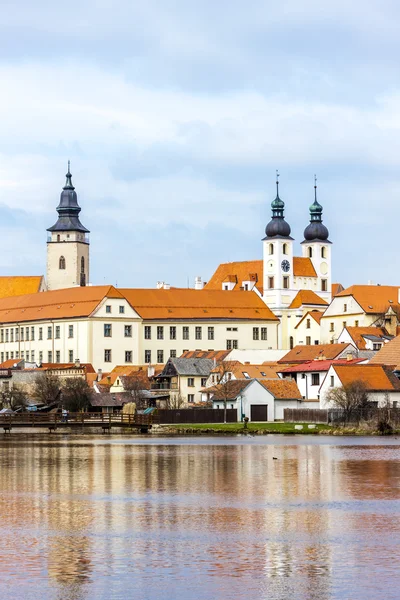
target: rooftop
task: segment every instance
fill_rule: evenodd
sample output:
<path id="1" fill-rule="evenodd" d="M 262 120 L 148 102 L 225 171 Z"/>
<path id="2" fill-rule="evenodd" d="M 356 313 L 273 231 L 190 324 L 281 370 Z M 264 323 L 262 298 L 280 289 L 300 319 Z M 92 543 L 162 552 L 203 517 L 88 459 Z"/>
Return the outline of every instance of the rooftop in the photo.
<path id="1" fill-rule="evenodd" d="M 332 344 L 310 345 L 300 345 L 296 346 L 291 350 L 282 358 L 277 362 L 281 363 L 292 364 L 305 362 L 323 357 L 324 360 L 332 360 L 340 357 L 341 354 L 345 354 L 347 352 L 356 352 L 355 347 L 351 344 L 341 343 L 343 344 Z"/>
<path id="2" fill-rule="evenodd" d="M 381 365 L 373 364 L 368 364 L 364 365 L 347 365 L 335 366 L 333 367 L 343 386 L 356 382 L 354 381 L 361 381 L 365 386 L 367 390 L 384 392 L 396 390 L 400 391 L 400 381 L 391 371 L 391 370 Z"/>
<path id="3" fill-rule="evenodd" d="M 400 314 L 400 307 L 398 299 L 399 291 L 399 286 L 362 285 L 354 285 L 340 292 L 336 296 L 336 298 L 341 298 L 349 296 L 353 296 L 356 301 L 366 313 L 386 313 L 389 308 L 392 307 L 394 311 Z"/>

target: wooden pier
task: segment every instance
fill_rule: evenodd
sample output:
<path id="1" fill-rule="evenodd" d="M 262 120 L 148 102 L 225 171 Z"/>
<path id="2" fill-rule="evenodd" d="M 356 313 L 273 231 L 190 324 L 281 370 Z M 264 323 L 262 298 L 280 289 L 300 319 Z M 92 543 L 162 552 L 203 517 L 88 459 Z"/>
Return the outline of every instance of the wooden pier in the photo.
<path id="1" fill-rule="evenodd" d="M 24 413 L 6 414 L 0 414 L 0 429 L 3 428 L 5 433 L 11 433 L 12 429 L 17 428 L 44 428 L 49 430 L 49 432 L 53 432 L 59 429 L 78 429 L 81 433 L 83 429 L 92 428 L 101 428 L 103 433 L 110 433 L 113 428 L 130 428 L 139 430 L 142 433 L 148 433 L 154 423 L 154 417 L 151 415 L 134 414 L 88 413 L 69 413 L 67 418 L 59 413 L 52 413 L 22 412 Z"/>

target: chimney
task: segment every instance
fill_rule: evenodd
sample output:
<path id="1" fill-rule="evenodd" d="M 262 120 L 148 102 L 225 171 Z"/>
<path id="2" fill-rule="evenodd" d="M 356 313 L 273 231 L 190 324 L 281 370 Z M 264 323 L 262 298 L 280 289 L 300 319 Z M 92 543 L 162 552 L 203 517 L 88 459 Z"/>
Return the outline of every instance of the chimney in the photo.
<path id="1" fill-rule="evenodd" d="M 96 380 L 96 381 L 100 381 L 101 380 L 103 375 L 102 374 L 102 369 L 98 369 Z"/>
<path id="2" fill-rule="evenodd" d="M 170 290 L 170 284 L 166 283 L 163 284 L 163 289 L 168 290 Z"/>
<path id="3" fill-rule="evenodd" d="M 349 352 L 346 356 L 346 359 L 348 362 L 353 360 L 353 353 Z"/>
<path id="4" fill-rule="evenodd" d="M 158 289 L 162 289 L 164 286 L 164 282 L 160 281 L 158 281 L 156 285 L 157 290 Z"/>
<path id="5" fill-rule="evenodd" d="M 150 378 L 154 377 L 155 371 L 155 367 L 151 365 L 149 365 L 147 370 L 148 376 L 148 378 Z"/>
<path id="6" fill-rule="evenodd" d="M 194 286 L 196 290 L 201 290 L 203 287 L 202 278 L 200 276 L 196 276 L 198 277 L 195 277 L 195 284 Z"/>
<path id="7" fill-rule="evenodd" d="M 76 368 L 80 368 L 81 366 L 81 364 L 79 358 L 75 359 L 75 366 Z"/>

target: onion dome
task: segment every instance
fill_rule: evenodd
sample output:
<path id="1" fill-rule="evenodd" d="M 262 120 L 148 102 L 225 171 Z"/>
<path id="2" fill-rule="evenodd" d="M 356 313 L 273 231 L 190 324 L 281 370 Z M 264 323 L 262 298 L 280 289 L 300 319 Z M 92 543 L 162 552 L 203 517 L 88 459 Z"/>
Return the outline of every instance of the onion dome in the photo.
<path id="1" fill-rule="evenodd" d="M 68 161 L 68 171 L 66 175 L 66 182 L 61 193 L 59 204 L 56 209 L 59 215 L 58 221 L 51 227 L 46 230 L 49 231 L 79 231 L 85 233 L 90 232 L 80 223 L 79 216 L 81 209 L 78 203 L 76 191 L 72 183 L 72 176 L 70 172 L 70 161 Z"/>
<path id="2" fill-rule="evenodd" d="M 279 175 L 277 172 L 277 179 L 276 183 L 277 189 L 277 195 L 275 199 L 271 204 L 272 212 L 272 218 L 266 227 L 265 231 L 267 238 L 280 237 L 289 237 L 291 232 L 291 228 L 284 218 L 284 209 L 285 205 L 283 201 L 279 198 L 279 183 L 278 179 Z"/>
<path id="3" fill-rule="evenodd" d="M 318 203 L 317 198 L 317 192 L 316 177 L 315 182 L 314 188 L 315 192 L 315 198 L 313 203 L 310 207 L 310 223 L 304 231 L 304 237 L 306 241 L 327 241 L 329 236 L 329 232 L 326 226 L 322 222 L 322 215 L 323 207 Z"/>

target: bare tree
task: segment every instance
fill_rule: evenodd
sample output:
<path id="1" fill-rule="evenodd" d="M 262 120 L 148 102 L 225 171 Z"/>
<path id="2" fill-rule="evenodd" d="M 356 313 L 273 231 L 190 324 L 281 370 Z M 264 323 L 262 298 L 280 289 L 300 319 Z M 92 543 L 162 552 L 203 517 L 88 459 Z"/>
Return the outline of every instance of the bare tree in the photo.
<path id="1" fill-rule="evenodd" d="M 360 380 L 356 380 L 341 387 L 332 388 L 327 395 L 327 401 L 333 405 L 334 407 L 342 410 L 344 419 L 347 421 L 354 414 L 368 407 L 369 403 L 369 397 L 364 383 Z"/>
<path id="2" fill-rule="evenodd" d="M 137 409 L 141 410 L 147 407 L 147 402 L 144 396 L 143 391 L 145 387 L 143 376 L 138 372 L 132 374 L 128 376 L 124 376 L 121 378 L 123 387 L 125 391 L 130 393 L 132 397 L 132 401 L 135 403 Z"/>
<path id="3" fill-rule="evenodd" d="M 218 398 L 222 400 L 224 405 L 224 423 L 228 422 L 227 421 L 227 404 L 229 400 L 232 400 L 233 386 L 233 381 L 231 377 L 232 375 L 230 361 L 223 361 L 219 364 L 217 377 L 218 385 Z"/>
<path id="4" fill-rule="evenodd" d="M 26 391 L 24 387 L 17 384 L 15 384 L 7 389 L 3 388 L 0 392 L 0 400 L 1 408 L 9 408 L 14 411 L 20 408 L 26 407 L 27 403 L 27 395 Z"/>
<path id="5" fill-rule="evenodd" d="M 60 400 L 62 385 L 61 379 L 56 375 L 48 371 L 44 371 L 38 375 L 34 383 L 32 394 L 37 400 L 45 404 L 50 404 L 59 400 Z"/>
<path id="6" fill-rule="evenodd" d="M 76 412 L 85 411 L 89 408 L 91 399 L 92 391 L 85 379 L 80 377 L 78 378 L 71 378 L 67 379 L 62 389 L 62 401 L 63 407 L 72 412 Z"/>
<path id="7" fill-rule="evenodd" d="M 180 391 L 175 393 L 171 391 L 166 401 L 166 408 L 169 409 L 178 409 L 182 407 L 185 403 L 185 399 L 182 395 Z"/>

